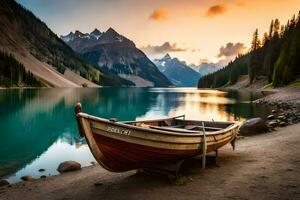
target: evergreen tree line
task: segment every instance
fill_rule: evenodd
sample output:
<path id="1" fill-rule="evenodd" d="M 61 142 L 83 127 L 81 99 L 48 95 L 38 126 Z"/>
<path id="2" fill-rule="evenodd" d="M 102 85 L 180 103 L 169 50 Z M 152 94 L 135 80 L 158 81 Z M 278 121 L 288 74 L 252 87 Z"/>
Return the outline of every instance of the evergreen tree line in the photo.
<path id="1" fill-rule="evenodd" d="M 21 28 L 17 31 L 24 39 L 32 55 L 39 60 L 55 67 L 57 71 L 63 74 L 67 68 L 71 69 L 72 71 L 79 72 L 80 76 L 100 85 L 111 86 L 131 85 L 133 83 L 101 69 L 95 64 L 91 63 L 73 51 L 70 47 L 48 28 L 46 24 L 38 18 L 30 11 L 15 1 L 7 0 L 1 0 L 0 4 L 3 8 L 5 16 L 10 19 L 12 23 L 16 23 Z"/>
<path id="2" fill-rule="evenodd" d="M 26 87 L 24 86 L 31 87 L 37 87 L 42 86 L 41 82 L 30 72 L 26 70 L 24 66 L 13 57 L 13 55 L 5 53 L 0 51 L 0 86 L 5 87 L 11 87 L 18 86 Z"/>
<path id="3" fill-rule="evenodd" d="M 239 55 L 234 61 L 229 63 L 226 67 L 214 73 L 205 76 L 199 80 L 198 87 L 220 87 L 235 84 L 240 76 L 241 75 L 249 75 L 250 85 L 262 77 L 267 79 L 269 83 L 276 87 L 279 86 L 286 85 L 300 78 L 300 11 L 297 17 L 295 15 L 288 21 L 286 25 L 280 25 L 280 21 L 277 19 L 271 21 L 269 31 L 264 33 L 262 38 L 260 39 L 257 28 L 253 35 L 250 51 L 244 55 Z"/>
<path id="4" fill-rule="evenodd" d="M 30 11 L 21 5 L 14 1 L 5 0 L 5 3 L 9 5 L 6 7 L 12 8 L 11 12 L 7 10 L 6 14 L 20 26 L 20 33 L 28 43 L 30 49 L 30 53 L 39 60 L 47 63 L 55 67 L 62 75 L 67 68 L 71 69 L 71 70 L 80 72 L 81 76 L 89 80 L 99 83 L 98 80 L 101 72 L 93 66 L 87 62 L 78 55 L 66 44 L 54 33 L 47 27 L 47 25 L 38 18 Z"/>

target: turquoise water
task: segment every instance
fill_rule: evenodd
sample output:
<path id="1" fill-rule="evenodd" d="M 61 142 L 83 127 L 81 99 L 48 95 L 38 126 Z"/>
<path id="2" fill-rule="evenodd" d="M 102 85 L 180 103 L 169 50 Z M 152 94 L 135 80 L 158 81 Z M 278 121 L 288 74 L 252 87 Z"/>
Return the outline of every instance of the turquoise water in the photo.
<path id="1" fill-rule="evenodd" d="M 37 178 L 42 175 L 57 174 L 56 169 L 60 162 L 68 160 L 74 160 L 85 166 L 91 165 L 94 160 L 85 141 L 79 137 L 74 118 L 74 105 L 78 102 L 82 102 L 84 112 L 105 118 L 116 118 L 120 120 L 134 120 L 156 118 L 186 114 L 186 118 L 221 121 L 232 120 L 243 120 L 257 116 L 265 117 L 269 112 L 269 108 L 249 104 L 250 101 L 262 96 L 261 94 L 246 92 L 224 92 L 216 90 L 199 90 L 195 88 L 107 88 L 93 89 L 87 88 L 75 89 L 24 89 L 0 90 L 0 176 L 12 182 L 18 182 L 23 175 L 30 175 Z M 46 172 L 38 172 L 42 167 Z"/>

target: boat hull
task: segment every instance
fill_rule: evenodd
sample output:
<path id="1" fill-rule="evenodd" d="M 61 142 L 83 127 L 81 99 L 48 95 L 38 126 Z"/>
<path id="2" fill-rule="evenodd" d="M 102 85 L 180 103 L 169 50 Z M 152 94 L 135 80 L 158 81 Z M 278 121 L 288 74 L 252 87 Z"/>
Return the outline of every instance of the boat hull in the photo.
<path id="1" fill-rule="evenodd" d="M 104 166 L 111 171 L 115 171 L 120 172 L 129 170 L 149 167 L 156 166 L 160 163 L 165 162 L 176 160 L 194 156 L 199 154 L 199 150 L 174 150 L 159 148 L 132 143 L 114 139 L 97 134 L 93 134 L 98 147 L 103 154 L 101 162 Z"/>
<path id="2" fill-rule="evenodd" d="M 107 120 L 95 118 L 95 117 L 84 114 L 78 114 L 77 116 L 92 153 L 98 162 L 107 170 L 115 172 L 122 172 L 134 169 L 146 168 L 150 168 L 166 162 L 180 160 L 196 156 L 202 154 L 204 141 L 202 134 L 176 134 L 164 131 L 150 130 L 145 129 Z M 216 150 L 235 139 L 238 126 L 234 126 L 227 130 L 228 131 L 217 132 L 213 134 L 208 134 L 206 138 L 206 153 Z"/>

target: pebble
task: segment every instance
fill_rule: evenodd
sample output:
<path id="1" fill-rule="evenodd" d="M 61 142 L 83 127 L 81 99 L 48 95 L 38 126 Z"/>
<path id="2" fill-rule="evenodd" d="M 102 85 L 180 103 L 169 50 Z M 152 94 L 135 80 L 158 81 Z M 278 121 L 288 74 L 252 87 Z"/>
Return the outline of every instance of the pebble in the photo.
<path id="1" fill-rule="evenodd" d="M 46 170 L 42 168 L 42 169 L 37 170 L 40 172 L 44 172 Z"/>
<path id="2" fill-rule="evenodd" d="M 23 176 L 20 178 L 24 181 L 30 181 L 34 180 L 32 176 Z"/>
<path id="3" fill-rule="evenodd" d="M 269 127 L 273 128 L 277 126 L 286 126 L 291 124 L 300 123 L 300 101 L 289 101 L 285 102 L 279 101 L 267 101 L 264 99 L 260 99 L 253 102 L 254 103 L 262 104 L 272 106 L 276 106 L 276 109 L 271 110 L 271 114 L 267 117 L 268 121 L 267 123 Z M 277 115 L 278 112 L 278 117 Z"/>
<path id="4" fill-rule="evenodd" d="M 276 128 L 274 127 L 278 126 L 278 122 L 276 121 L 270 121 L 268 124 L 268 126 L 272 127 L 270 128 Z"/>
<path id="5" fill-rule="evenodd" d="M 96 165 L 96 162 L 93 161 L 89 162 L 93 165 Z"/>
<path id="6" fill-rule="evenodd" d="M 93 184 L 96 186 L 102 186 L 104 184 L 101 182 L 97 182 Z"/>
<path id="7" fill-rule="evenodd" d="M 281 122 L 280 121 L 279 126 L 283 127 L 287 125 L 286 122 Z"/>

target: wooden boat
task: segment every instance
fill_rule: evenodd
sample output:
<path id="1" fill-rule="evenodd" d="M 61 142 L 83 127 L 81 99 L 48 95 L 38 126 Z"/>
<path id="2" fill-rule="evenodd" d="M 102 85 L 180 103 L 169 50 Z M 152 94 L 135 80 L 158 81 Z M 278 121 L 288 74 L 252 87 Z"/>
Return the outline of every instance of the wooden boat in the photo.
<path id="1" fill-rule="evenodd" d="M 113 119 L 108 120 L 83 113 L 81 108 L 81 104 L 78 103 L 75 110 L 79 131 L 82 136 L 85 136 L 91 151 L 97 161 L 107 170 L 115 172 L 121 172 L 134 169 L 149 168 L 154 167 L 162 163 L 185 159 L 200 155 L 204 152 L 205 154 L 214 151 L 230 142 L 234 142 L 236 137 L 239 124 L 236 122 L 219 122 L 205 121 L 185 120 L 184 116 L 180 116 L 157 120 L 134 121 L 126 122 L 119 122 Z"/>

